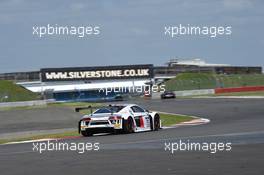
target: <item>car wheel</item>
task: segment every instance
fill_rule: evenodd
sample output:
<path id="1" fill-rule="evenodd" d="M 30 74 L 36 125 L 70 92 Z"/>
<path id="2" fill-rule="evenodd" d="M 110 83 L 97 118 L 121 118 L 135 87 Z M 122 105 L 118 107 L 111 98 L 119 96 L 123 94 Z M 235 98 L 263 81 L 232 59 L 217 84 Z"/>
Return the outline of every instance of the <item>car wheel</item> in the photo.
<path id="1" fill-rule="evenodd" d="M 153 120 L 151 116 L 150 117 L 150 128 L 152 132 L 154 129 L 153 125 L 154 126 L 153 124 Z"/>
<path id="2" fill-rule="evenodd" d="M 156 132 L 159 128 L 160 130 L 160 116 L 159 115 L 155 115 L 154 120 L 154 129 Z"/>
<path id="3" fill-rule="evenodd" d="M 93 134 L 91 132 L 85 131 L 81 131 L 81 135 L 85 137 L 92 136 Z"/>
<path id="4" fill-rule="evenodd" d="M 115 129 L 112 133 L 112 134 L 117 135 L 118 134 L 122 134 L 122 130 L 118 129 Z"/>
<path id="5" fill-rule="evenodd" d="M 133 131 L 133 121 L 131 117 L 130 117 L 126 120 L 124 120 L 123 124 L 124 122 L 124 133 L 132 133 Z"/>

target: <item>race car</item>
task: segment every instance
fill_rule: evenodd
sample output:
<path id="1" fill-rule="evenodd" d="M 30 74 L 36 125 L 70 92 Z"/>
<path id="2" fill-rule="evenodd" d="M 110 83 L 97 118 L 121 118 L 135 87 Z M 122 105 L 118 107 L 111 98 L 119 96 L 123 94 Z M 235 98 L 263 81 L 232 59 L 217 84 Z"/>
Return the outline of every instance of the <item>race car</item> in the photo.
<path id="1" fill-rule="evenodd" d="M 115 133 L 113 134 L 122 133 L 129 133 L 147 131 L 156 131 L 160 129 L 161 123 L 159 114 L 156 112 L 151 112 L 135 104 L 112 104 L 106 107 L 101 107 L 93 112 L 91 106 L 88 107 L 91 109 L 91 114 L 85 115 L 82 118 L 79 122 L 78 127 L 79 125 L 79 133 L 85 137 L 90 136 L 94 134 L 101 133 Z"/>
<path id="2" fill-rule="evenodd" d="M 176 96 L 174 92 L 170 91 L 165 91 L 165 92 L 161 94 L 161 99 L 167 99 L 172 98 L 176 98 Z"/>

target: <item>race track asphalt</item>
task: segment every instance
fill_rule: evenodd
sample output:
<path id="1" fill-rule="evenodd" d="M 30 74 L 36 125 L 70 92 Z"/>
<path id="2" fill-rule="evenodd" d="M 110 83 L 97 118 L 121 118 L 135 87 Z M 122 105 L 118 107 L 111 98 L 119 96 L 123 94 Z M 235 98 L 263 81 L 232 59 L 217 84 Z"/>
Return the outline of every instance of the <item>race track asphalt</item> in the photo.
<path id="1" fill-rule="evenodd" d="M 0 111 L 0 134 L 21 132 L 39 130 L 46 130 L 67 128 L 71 128 L 76 127 L 76 123 L 80 118 L 81 115 L 75 112 L 71 109 L 64 107 L 39 107 L 41 108 L 37 108 L 28 110 L 21 109 L 23 110 Z"/>
<path id="2" fill-rule="evenodd" d="M 90 143 L 100 142 L 100 151 L 88 151 L 83 154 L 80 154 L 74 151 L 48 151 L 41 153 L 32 150 L 32 143 L 5 145 L 0 145 L 0 166 L 1 174 L 105 174 L 192 174 L 255 174 L 263 174 L 264 170 L 263 162 L 264 158 L 263 145 L 264 147 L 264 101 L 260 99 L 178 99 L 174 100 L 143 100 L 133 102 L 153 110 L 192 115 L 207 118 L 211 120 L 209 124 L 194 126 L 187 126 L 170 129 L 164 129 L 157 132 L 150 132 L 120 135 L 110 135 L 96 136 L 88 138 L 79 138 L 63 140 L 67 143 Z M 164 143 L 178 143 L 181 140 L 187 142 L 206 142 L 210 143 L 217 142 L 232 143 L 232 151 L 219 151 L 214 154 L 207 151 L 177 151 L 173 153 L 164 150 Z M 70 117 L 65 121 L 65 126 L 69 124 L 70 120 L 76 120 Z M 53 115 L 59 117 L 57 113 L 49 113 L 51 119 Z M 43 128 L 48 130 L 49 126 Z M 47 119 L 47 123 L 52 122 Z"/>

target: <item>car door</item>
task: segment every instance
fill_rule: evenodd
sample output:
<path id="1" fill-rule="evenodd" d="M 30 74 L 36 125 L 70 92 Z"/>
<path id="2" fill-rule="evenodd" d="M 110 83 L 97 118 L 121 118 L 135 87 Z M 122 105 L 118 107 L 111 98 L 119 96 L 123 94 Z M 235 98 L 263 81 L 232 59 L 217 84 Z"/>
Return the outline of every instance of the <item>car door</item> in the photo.
<path id="1" fill-rule="evenodd" d="M 143 129 L 147 129 L 150 128 L 150 118 L 148 114 L 146 113 L 144 109 L 138 106 L 132 106 L 131 109 L 132 110 L 134 114 L 134 118 L 136 123 L 137 128 Z"/>

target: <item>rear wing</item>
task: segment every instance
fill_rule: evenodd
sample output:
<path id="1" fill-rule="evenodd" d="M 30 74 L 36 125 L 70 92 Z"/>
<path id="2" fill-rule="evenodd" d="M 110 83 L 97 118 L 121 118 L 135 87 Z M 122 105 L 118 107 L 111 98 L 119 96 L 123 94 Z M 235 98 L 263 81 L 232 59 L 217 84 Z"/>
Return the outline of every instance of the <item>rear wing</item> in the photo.
<path id="1" fill-rule="evenodd" d="M 91 109 L 91 114 L 92 112 L 92 106 L 90 105 L 86 107 L 77 107 L 75 108 L 75 112 L 80 112 L 82 110 Z"/>
<path id="2" fill-rule="evenodd" d="M 109 108 L 109 106 L 112 113 L 113 111 L 111 109 L 112 105 L 111 104 L 107 106 L 94 106 L 94 107 L 90 105 L 86 107 L 77 107 L 75 108 L 75 112 L 80 112 L 82 110 L 90 109 L 90 113 L 92 114 L 94 109 L 105 108 Z"/>

